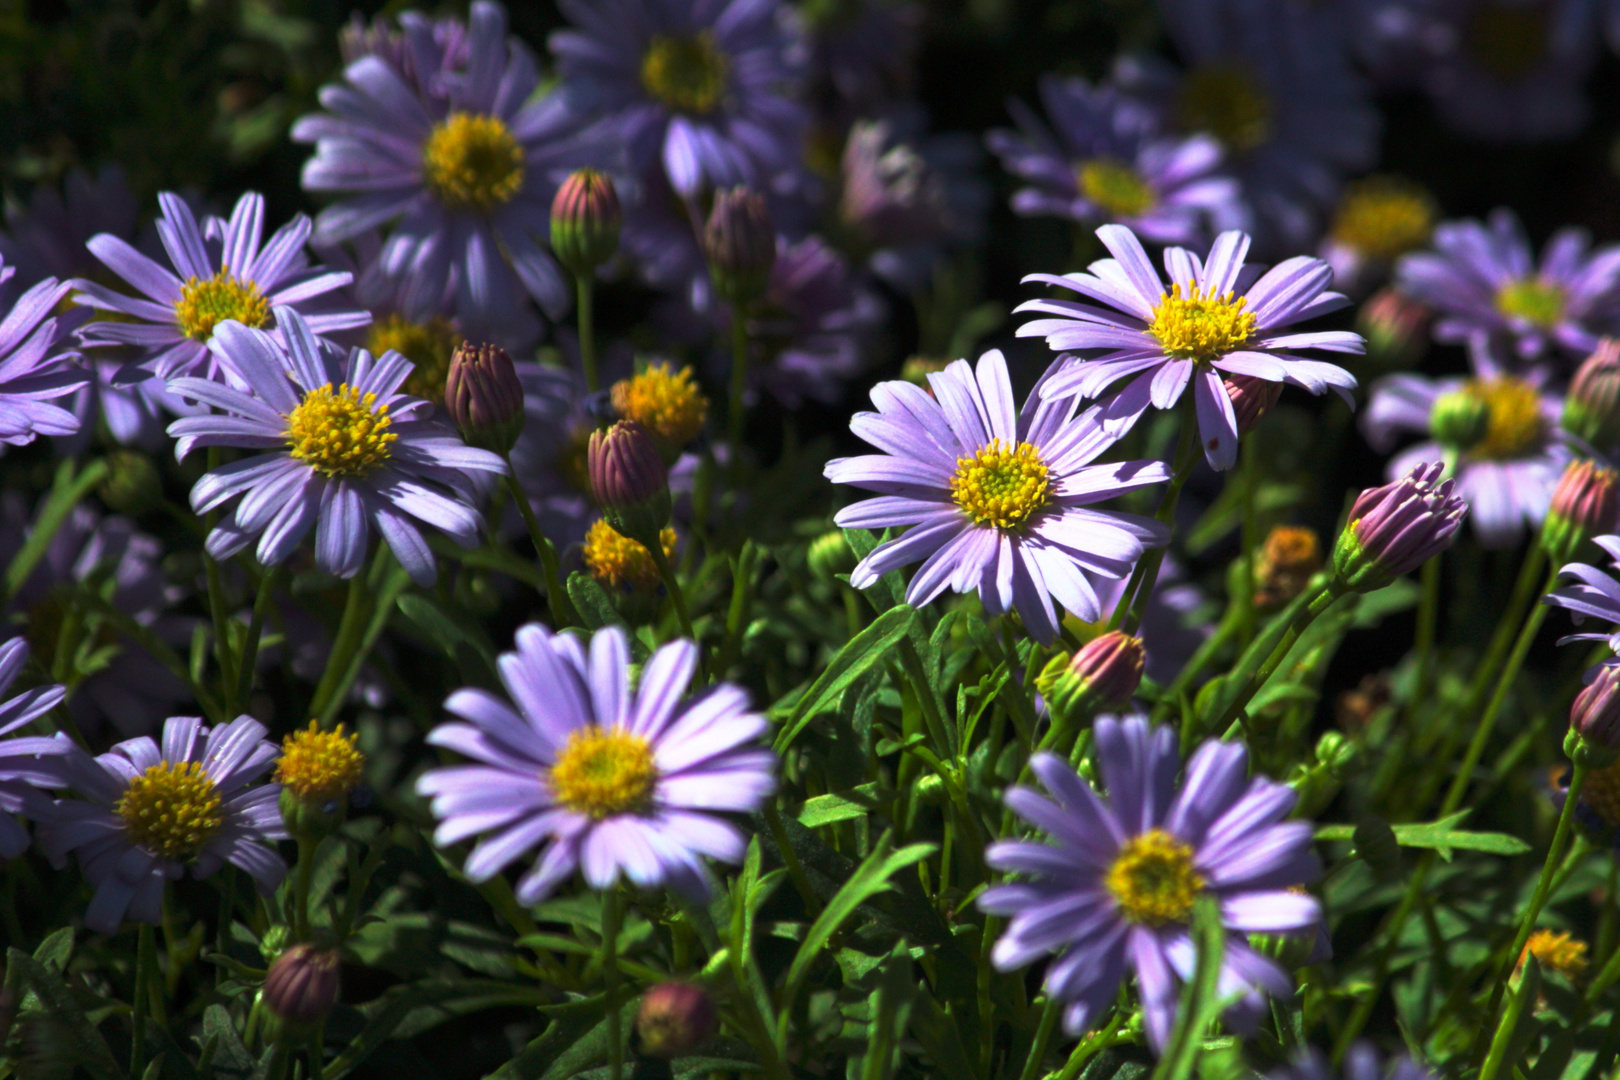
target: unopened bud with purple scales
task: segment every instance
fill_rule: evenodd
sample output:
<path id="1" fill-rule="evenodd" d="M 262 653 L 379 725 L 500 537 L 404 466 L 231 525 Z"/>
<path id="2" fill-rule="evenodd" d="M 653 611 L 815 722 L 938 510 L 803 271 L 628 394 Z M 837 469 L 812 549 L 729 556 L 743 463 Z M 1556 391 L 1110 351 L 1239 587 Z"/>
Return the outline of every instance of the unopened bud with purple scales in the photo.
<path id="1" fill-rule="evenodd" d="M 1060 654 L 1047 664 L 1037 679 L 1037 688 L 1055 715 L 1066 723 L 1070 718 L 1121 708 L 1130 702 L 1140 686 L 1145 664 L 1145 649 L 1140 638 L 1115 630 L 1103 634 L 1084 645 L 1071 656 Z"/>
<path id="2" fill-rule="evenodd" d="M 1564 431 L 1597 449 L 1607 451 L 1620 444 L 1620 339 L 1604 338 L 1576 371 L 1565 399 L 1560 425 Z"/>
<path id="3" fill-rule="evenodd" d="M 1620 515 L 1620 475 L 1613 469 L 1586 459 L 1576 459 L 1569 463 L 1555 488 L 1541 534 L 1540 543 L 1555 566 L 1569 561 L 1581 546 L 1592 538 L 1614 532 Z"/>
<path id="4" fill-rule="evenodd" d="M 1566 755 L 1579 764 L 1600 768 L 1612 763 L 1620 754 L 1620 668 L 1607 665 L 1600 667 L 1595 678 L 1578 693 L 1571 707 L 1569 732 L 1565 744 Z"/>
<path id="5" fill-rule="evenodd" d="M 1433 311 L 1425 304 L 1410 297 L 1393 287 L 1386 287 L 1364 303 L 1356 315 L 1355 329 L 1366 339 L 1366 356 L 1373 365 L 1384 370 L 1409 368 L 1421 357 L 1427 346 L 1429 326 L 1433 318 Z"/>
<path id="6" fill-rule="evenodd" d="M 326 1016 L 338 998 L 340 979 L 340 958 L 337 950 L 301 942 L 282 952 L 271 965 L 264 981 L 263 1002 L 273 1015 L 287 1023 L 301 1025 L 314 1024 Z"/>
<path id="7" fill-rule="evenodd" d="M 615 186 L 609 177 L 593 169 L 585 168 L 572 173 L 559 188 L 552 203 L 550 224 L 552 249 L 558 260 L 577 276 L 590 275 L 617 252 L 622 224 L 622 212 Z"/>
<path id="8" fill-rule="evenodd" d="M 1222 380 L 1232 405 L 1239 435 L 1244 435 L 1255 428 L 1258 424 L 1276 405 L 1280 399 L 1284 384 L 1244 375 L 1226 374 Z"/>
<path id="9" fill-rule="evenodd" d="M 667 469 L 653 439 L 642 426 L 633 421 L 621 420 L 606 429 L 592 432 L 587 451 L 587 467 L 592 493 L 610 526 L 622 535 L 636 541 L 651 550 L 661 542 L 661 531 L 670 522 L 671 508 Z"/>
<path id="10" fill-rule="evenodd" d="M 667 982 L 654 985 L 643 995 L 635 1021 L 638 1052 L 648 1058 L 671 1059 L 690 1054 L 713 1035 L 718 1025 L 718 1016 L 712 999 L 705 989 L 692 983 Z"/>
<path id="11" fill-rule="evenodd" d="M 739 186 L 718 192 L 703 233 L 703 242 L 712 280 L 719 294 L 734 305 L 746 307 L 763 296 L 776 260 L 776 235 L 764 197 L 744 187 Z"/>
<path id="12" fill-rule="evenodd" d="M 1453 479 L 1441 480 L 1444 464 L 1436 462 L 1416 467 L 1411 473 L 1392 483 L 1363 491 L 1353 503 L 1347 524 L 1334 547 L 1334 569 L 1340 584 L 1362 594 L 1380 589 L 1452 545 L 1467 511 L 1467 504 L 1453 493 Z"/>
<path id="13" fill-rule="evenodd" d="M 509 453 L 522 432 L 525 420 L 524 391 L 510 356 L 497 345 L 464 343 L 454 351 L 445 385 L 445 408 L 467 445 L 504 455 Z"/>

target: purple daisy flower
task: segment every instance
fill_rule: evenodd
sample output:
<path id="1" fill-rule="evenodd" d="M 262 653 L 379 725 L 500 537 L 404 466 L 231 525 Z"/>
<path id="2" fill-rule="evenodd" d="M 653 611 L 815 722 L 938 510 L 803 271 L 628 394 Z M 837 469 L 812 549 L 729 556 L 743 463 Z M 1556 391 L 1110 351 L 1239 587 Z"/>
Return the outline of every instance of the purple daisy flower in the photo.
<path id="1" fill-rule="evenodd" d="M 1486 223 L 1470 220 L 1444 223 L 1435 230 L 1433 251 L 1405 255 L 1397 265 L 1398 284 L 1405 293 L 1437 309 L 1436 340 L 1469 345 L 1477 369 L 1489 365 L 1494 357 L 1534 360 L 1554 350 L 1582 358 L 1595 349 L 1602 330 L 1620 313 L 1620 245 L 1608 245 L 1589 251 L 1590 237 L 1583 229 L 1565 228 L 1549 239 L 1538 266 L 1516 214 L 1505 208 L 1494 211 Z"/>
<path id="2" fill-rule="evenodd" d="M 1314 936 L 1322 915 L 1317 899 L 1293 888 L 1314 880 L 1319 872 L 1309 823 L 1284 821 L 1295 802 L 1295 792 L 1259 776 L 1249 779 L 1246 747 L 1209 740 L 1193 755 L 1179 793 L 1174 782 L 1180 764 L 1175 731 L 1138 718 L 1099 717 L 1095 725 L 1097 771 L 1108 793 L 1106 800 L 1059 758 L 1043 753 L 1031 759 L 1031 768 L 1054 799 L 1015 786 L 1004 796 L 1009 808 L 1049 837 L 1052 843 L 1007 840 L 992 844 L 985 858 L 994 869 L 1031 875 L 1029 881 L 992 887 L 978 900 L 981 910 L 1011 917 L 991 956 L 998 971 L 1016 970 L 1053 951 L 1060 954 L 1046 969 L 1045 993 L 1065 1005 L 1064 1030 L 1076 1035 L 1095 1026 L 1115 1002 L 1120 982 L 1131 969 L 1137 976 L 1149 1043 L 1162 1052 L 1171 1034 L 1178 997 L 1177 981 L 1191 979 L 1197 958 L 1187 925 L 1197 898 L 1212 894 L 1228 932 Z M 1224 1016 L 1234 1029 L 1250 1031 L 1264 1014 L 1263 992 L 1282 997 L 1292 993 L 1292 982 L 1281 968 L 1252 949 L 1238 936 L 1227 936 L 1218 996 L 1241 995 Z"/>
<path id="3" fill-rule="evenodd" d="M 788 33 L 785 7 L 776 0 L 559 0 L 559 7 L 576 28 L 554 32 L 548 42 L 570 91 L 593 116 L 608 118 L 628 151 L 631 172 L 645 176 L 657 160 L 672 189 L 683 199 L 694 200 L 703 190 L 743 185 L 766 191 L 781 174 L 795 171 L 800 160 L 806 115 L 794 97 L 803 56 Z"/>
<path id="4" fill-rule="evenodd" d="M 394 351 L 377 358 L 357 348 L 343 358 L 339 348 L 316 338 L 308 324 L 293 309 L 275 309 L 283 340 L 233 321 L 220 324 L 214 340 L 220 365 L 248 391 L 206 379 L 183 377 L 170 381 L 171 392 L 221 409 L 223 413 L 183 418 L 170 425 L 179 460 L 197 446 L 228 446 L 268 451 L 224 465 L 200 478 L 191 490 L 191 507 L 200 515 L 236 500 L 236 510 L 210 532 L 206 548 L 215 559 L 228 559 L 258 538 L 256 557 L 265 566 L 284 561 L 314 526 L 317 566 L 336 577 L 352 578 L 365 562 L 373 525 L 414 580 L 426 586 L 436 581 L 436 562 L 416 522 L 431 524 L 464 548 L 479 544 L 480 516 L 471 503 L 474 487 L 466 472 L 502 473 L 506 467 L 498 455 L 466 446 L 449 429 L 428 420 L 432 404 L 399 392 L 411 371 L 410 363 Z"/>
<path id="5" fill-rule="evenodd" d="M 1344 1059 L 1342 1071 L 1338 1074 L 1344 1080 L 1435 1080 L 1435 1074 L 1428 1068 L 1408 1056 L 1400 1055 L 1384 1063 L 1375 1047 L 1370 1043 L 1363 1041 L 1351 1046 Z M 1335 1080 L 1335 1074 L 1326 1057 L 1319 1052 L 1311 1051 L 1296 1058 L 1292 1064 L 1268 1073 L 1267 1080 Z"/>
<path id="6" fill-rule="evenodd" d="M 447 82 L 468 65 L 468 37 L 466 25 L 456 18 L 431 19 L 414 10 L 399 14 L 397 27 L 386 17 L 377 15 L 367 24 L 357 10 L 338 34 L 339 49 L 345 67 L 367 56 L 379 58 L 417 92 L 442 98 L 448 95 Z"/>
<path id="7" fill-rule="evenodd" d="M 1389 376 L 1375 383 L 1359 423 L 1372 448 L 1386 454 L 1404 432 L 1433 435 L 1436 405 L 1454 403 L 1458 394 L 1485 404 L 1488 416 L 1484 436 L 1455 456 L 1456 493 L 1469 504 L 1476 534 L 1483 546 L 1496 548 L 1514 545 L 1527 527 L 1536 528 L 1545 516 L 1570 453 L 1559 431 L 1560 401 L 1542 393 L 1534 381 L 1498 372 L 1481 378 L 1430 379 L 1407 374 Z M 1447 458 L 1447 449 L 1435 438 L 1408 447 L 1390 459 L 1386 472 L 1392 482 L 1421 466 Z"/>
<path id="8" fill-rule="evenodd" d="M 189 863 L 194 878 L 205 879 L 228 863 L 250 875 L 266 897 L 278 887 L 287 869 L 272 843 L 288 837 L 278 805 L 280 784 L 254 784 L 274 763 L 279 749 L 265 739 L 266 727 L 245 714 L 225 725 L 209 729 L 198 717 L 172 717 L 166 720 L 160 743 L 147 736 L 128 740 L 93 758 L 59 734 L 66 751 L 60 761 L 67 787 L 83 798 L 58 800 L 49 821 L 37 829 L 41 848 L 59 870 L 74 852 L 95 893 L 83 919 L 88 930 L 110 934 L 125 920 L 159 924 L 165 883 L 180 879 Z"/>
<path id="9" fill-rule="evenodd" d="M 916 80 L 915 59 L 925 12 L 921 5 L 908 0 L 843 0 L 839 2 L 798 5 L 790 9 L 808 48 L 806 100 L 815 104 L 818 126 L 840 133 L 862 118 L 880 114 L 912 92 Z"/>
<path id="10" fill-rule="evenodd" d="M 41 793 L 40 788 L 60 788 L 65 781 L 57 759 L 65 750 L 65 744 L 54 737 L 22 736 L 0 739 L 0 858 L 13 859 L 26 850 L 30 837 L 14 814 L 37 821 L 48 820 L 53 813 L 53 801 Z M 43 716 L 62 701 L 66 691 L 60 684 L 33 688 L 0 703 L 0 736 L 7 736 Z M 25 639 L 18 637 L 0 644 L 0 694 L 6 693 L 29 659 L 29 650 Z"/>
<path id="11" fill-rule="evenodd" d="M 142 349 L 141 365 L 163 378 L 210 373 L 214 365 L 206 344 L 217 325 L 229 319 L 280 335 L 282 328 L 273 320 L 276 310 L 298 310 L 315 332 L 325 334 L 367 324 L 371 315 L 357 309 L 334 309 L 326 295 L 350 283 L 350 274 L 310 266 L 304 248 L 311 229 L 308 218 L 299 214 L 262 244 L 264 197 L 251 191 L 237 201 L 229 221 L 209 216 L 200 227 L 190 208 L 174 193 L 159 194 L 162 217 L 155 223 L 172 268 L 159 264 L 113 233 L 98 234 L 87 243 L 93 255 L 145 297 L 131 297 L 89 280 L 78 280 L 76 300 L 91 307 L 132 317 L 131 321 L 95 320 L 81 332 L 86 345 L 131 345 Z"/>
<path id="12" fill-rule="evenodd" d="M 76 392 L 89 382 L 88 373 L 74 361 L 81 359 L 72 335 L 89 314 L 82 311 L 53 314 L 74 288 L 74 283 L 47 277 L 24 292 L 0 321 L 0 443 L 21 446 L 33 442 L 37 435 L 69 436 L 79 431 L 80 417 L 52 402 Z M 0 265 L 0 288 L 11 279 L 16 269 L 10 265 Z"/>
<path id="13" fill-rule="evenodd" d="M 1114 258 L 1093 262 L 1086 273 L 1028 275 L 1024 279 L 1072 290 L 1107 307 L 1056 299 L 1029 300 L 1015 309 L 1052 315 L 1020 326 L 1018 336 L 1044 336 L 1051 349 L 1100 352 L 1091 360 L 1070 356 L 1042 383 L 1043 396 L 1097 398 L 1123 377 L 1131 380 L 1102 407 L 1101 420 L 1110 431 L 1124 432 L 1149 408 L 1172 409 L 1192 382 L 1201 442 L 1210 467 L 1223 471 L 1236 463 L 1239 435 L 1230 395 L 1223 382 L 1222 372 L 1303 387 L 1318 395 L 1331 388 L 1349 403 L 1356 378 L 1337 365 L 1292 355 L 1294 350 L 1311 349 L 1353 354 L 1365 352 L 1364 338 L 1349 331 L 1289 332 L 1284 329 L 1348 305 L 1347 297 L 1328 290 L 1333 270 L 1322 260 L 1302 256 L 1289 259 L 1261 275 L 1261 268 L 1243 265 L 1251 238 L 1238 230 L 1220 234 L 1205 261 L 1183 248 L 1166 248 L 1163 262 L 1172 283 L 1166 288 L 1134 233 L 1122 226 L 1108 224 L 1096 232 Z"/>
<path id="14" fill-rule="evenodd" d="M 527 852 L 543 844 L 543 853 L 517 884 L 516 895 L 525 906 L 538 903 L 578 867 L 592 889 L 610 888 L 621 875 L 639 887 L 666 885 L 697 900 L 709 896 L 700 856 L 734 863 L 741 860 L 747 841 L 721 813 L 754 811 L 774 789 L 774 754 L 754 742 L 767 727 L 740 687 L 721 682 L 692 701 L 681 702 L 697 663 L 697 646 L 685 640 L 667 644 L 645 663 L 636 692 L 631 691 L 627 638 L 616 626 L 598 630 L 586 651 L 575 637 L 531 624 L 517 631 L 517 651 L 499 657 L 500 678 L 512 703 L 481 689 L 459 689 L 444 707 L 466 722 L 439 725 L 427 740 L 480 763 L 431 770 L 416 782 L 440 822 L 434 841 L 443 846 L 488 833 L 466 860 L 464 871 L 471 881 L 484 881 Z"/>
<path id="15" fill-rule="evenodd" d="M 1559 576 L 1573 579 L 1573 583 L 1553 591 L 1541 599 L 1543 603 L 1570 611 L 1577 625 L 1587 617 L 1594 617 L 1613 624 L 1620 624 L 1620 582 L 1608 572 L 1586 563 L 1569 563 L 1559 569 Z M 1620 626 L 1611 626 L 1607 631 L 1573 633 L 1558 639 L 1558 645 L 1580 641 L 1600 641 L 1606 643 L 1614 655 L 1604 662 L 1605 666 L 1620 664 Z M 1611 566 L 1620 568 L 1620 536 L 1610 535 L 1595 538 L 1595 542 L 1611 559 Z"/>
<path id="16" fill-rule="evenodd" d="M 1093 87 L 1082 78 L 1043 77 L 1038 89 L 1055 134 L 1022 101 L 1008 103 L 1019 131 L 992 130 L 985 139 L 1009 172 L 1030 184 L 1013 195 L 1012 210 L 1024 216 L 1055 216 L 1093 226 L 1116 221 L 1159 244 L 1184 244 L 1203 240 L 1212 221 L 1218 229 L 1242 226 L 1245 216 L 1237 182 L 1219 172 L 1223 157 L 1222 144 L 1211 135 L 1168 136 L 1161 131 L 1158 111 L 1106 84 Z"/>
<path id="17" fill-rule="evenodd" d="M 851 585 L 863 589 L 891 570 L 925 559 L 909 584 L 905 600 L 914 606 L 926 605 L 948 587 L 959 594 L 976 590 L 988 614 L 996 616 L 1015 606 L 1028 632 L 1043 644 L 1053 641 L 1059 624 L 1053 600 L 1083 622 L 1099 618 L 1100 600 L 1088 577 L 1125 578 L 1146 547 L 1167 544 L 1170 531 L 1161 523 L 1135 514 L 1091 509 L 1094 503 L 1171 478 L 1164 462 L 1143 460 L 1101 465 L 1089 464 L 1115 441 L 1095 421 L 1095 410 L 1075 417 L 1073 400 L 1044 397 L 1036 390 L 1016 414 L 1006 364 L 999 350 L 982 355 L 975 370 L 963 359 L 927 376 L 932 392 L 902 380 L 880 383 L 870 393 L 878 411 L 855 414 L 850 430 L 885 453 L 830 460 L 824 471 L 828 479 L 878 492 L 880 496 L 842 509 L 834 519 L 840 527 L 877 529 L 912 526 L 905 534 L 880 544 L 852 571 Z"/>

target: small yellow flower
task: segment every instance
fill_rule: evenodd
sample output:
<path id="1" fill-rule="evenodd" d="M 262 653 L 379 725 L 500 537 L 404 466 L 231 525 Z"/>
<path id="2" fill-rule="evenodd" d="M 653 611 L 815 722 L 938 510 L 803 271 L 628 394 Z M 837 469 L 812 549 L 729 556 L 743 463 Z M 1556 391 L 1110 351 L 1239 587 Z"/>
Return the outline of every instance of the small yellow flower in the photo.
<path id="1" fill-rule="evenodd" d="M 341 723 L 332 731 L 319 730 L 317 721 L 311 720 L 306 730 L 293 732 L 284 739 L 274 778 L 302 801 L 310 803 L 324 803 L 345 798 L 362 782 L 366 758 L 356 747 L 357 733 L 345 734 Z"/>

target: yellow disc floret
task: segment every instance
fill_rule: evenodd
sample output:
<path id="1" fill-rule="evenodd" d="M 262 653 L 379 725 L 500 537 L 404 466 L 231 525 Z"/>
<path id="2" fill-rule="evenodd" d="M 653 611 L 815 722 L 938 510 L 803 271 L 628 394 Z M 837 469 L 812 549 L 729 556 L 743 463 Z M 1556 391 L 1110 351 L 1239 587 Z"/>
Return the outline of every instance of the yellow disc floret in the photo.
<path id="1" fill-rule="evenodd" d="M 1106 875 L 1105 885 L 1127 919 L 1133 922 L 1154 926 L 1186 920 L 1206 882 L 1194 869 L 1192 848 L 1164 830 L 1153 829 L 1126 840 Z"/>
<path id="2" fill-rule="evenodd" d="M 1486 380 L 1470 380 L 1463 391 L 1484 401 L 1488 409 L 1488 422 L 1484 438 L 1470 449 L 1472 457 L 1494 460 L 1511 460 L 1524 457 L 1538 449 L 1545 439 L 1547 431 L 1540 395 L 1534 386 L 1527 381 L 1509 376 Z"/>
<path id="3" fill-rule="evenodd" d="M 619 417 L 637 422 L 661 443 L 670 447 L 685 446 L 700 432 L 707 420 L 708 402 L 695 382 L 690 366 L 673 372 L 668 362 L 650 366 L 629 378 L 616 382 L 611 389 L 611 402 Z"/>
<path id="4" fill-rule="evenodd" d="M 1556 972 L 1573 981 L 1581 977 L 1588 965 L 1587 944 L 1583 941 L 1573 938 L 1569 932 L 1556 932 L 1541 928 L 1530 936 L 1517 962 L 1522 965 L 1526 956 L 1534 956 L 1543 968 Z"/>
<path id="5" fill-rule="evenodd" d="M 159 762 L 131 781 L 115 808 L 133 842 L 164 858 L 179 859 L 195 855 L 224 822 L 221 797 L 213 781 L 200 762 Z"/>
<path id="6" fill-rule="evenodd" d="M 1194 285 L 1183 286 L 1177 282 L 1167 294 L 1161 294 L 1159 303 L 1153 309 L 1149 329 L 1168 355 L 1185 359 L 1212 359 L 1226 354 L 1248 342 L 1257 331 L 1257 316 L 1245 310 L 1248 297 L 1235 297 L 1231 291 L 1217 296 L 1212 285 L 1206 293 Z"/>
<path id="7" fill-rule="evenodd" d="M 729 72 L 729 59 L 716 47 L 712 33 L 704 31 L 693 35 L 653 37 L 643 57 L 640 74 L 643 88 L 656 100 L 676 111 L 697 115 L 709 114 L 718 106 L 724 93 Z"/>
<path id="8" fill-rule="evenodd" d="M 1502 314 L 1523 319 L 1534 326 L 1548 329 L 1556 324 L 1562 315 L 1566 298 L 1563 288 L 1558 284 L 1537 278 L 1522 278 L 1503 284 L 1495 295 L 1495 305 Z"/>
<path id="9" fill-rule="evenodd" d="M 510 201 L 521 188 L 525 173 L 523 149 L 500 118 L 483 114 L 453 113 L 435 128 L 427 140 L 423 157 L 424 175 L 428 188 L 449 208 L 488 212 Z"/>
<path id="10" fill-rule="evenodd" d="M 356 748 L 358 732 L 345 735 L 342 723 L 331 731 L 321 731 L 316 720 L 311 720 L 306 730 L 294 732 L 284 738 L 274 778 L 303 802 L 320 803 L 345 798 L 358 787 L 363 778 L 365 756 Z"/>
<path id="11" fill-rule="evenodd" d="M 373 322 L 368 330 L 367 349 L 376 357 L 389 350 L 397 351 L 413 364 L 413 370 L 403 385 L 405 393 L 442 404 L 446 379 L 454 350 L 462 339 L 448 319 L 435 317 L 421 323 L 413 322 L 398 314 L 391 314 Z"/>
<path id="12" fill-rule="evenodd" d="M 1034 513 L 1047 504 L 1050 490 L 1049 471 L 1035 446 L 1026 442 L 1011 444 L 996 438 L 975 454 L 958 458 L 957 469 L 950 482 L 951 497 L 977 525 L 992 525 L 1007 532 L 1020 530 Z"/>
<path id="13" fill-rule="evenodd" d="M 235 320 L 251 328 L 261 328 L 270 321 L 271 314 L 268 302 L 255 282 L 239 280 L 230 273 L 229 268 L 223 268 L 210 279 L 190 278 L 182 285 L 180 299 L 175 304 L 176 317 L 181 332 L 194 341 L 205 342 L 211 337 L 217 324 L 222 321 Z"/>
<path id="14" fill-rule="evenodd" d="M 657 589 L 662 580 L 650 553 L 645 546 L 620 534 L 604 519 L 599 519 L 591 525 L 584 540 L 582 556 L 588 572 L 600 582 L 611 587 L 647 592 Z M 676 534 L 673 528 L 664 528 L 659 535 L 666 558 L 674 555 Z"/>
<path id="15" fill-rule="evenodd" d="M 646 811 L 650 806 L 658 777 L 652 746 L 648 740 L 620 729 L 585 727 L 573 732 L 547 775 L 554 797 L 564 808 L 599 819 L 619 814 Z"/>
<path id="16" fill-rule="evenodd" d="M 390 430 L 391 422 L 386 406 L 377 406 L 375 393 L 361 394 L 356 388 L 344 383 L 335 388 L 329 383 L 308 393 L 301 404 L 289 415 L 286 435 L 292 456 L 329 478 L 361 478 L 376 470 L 389 459 L 391 445 L 398 435 Z"/>
<path id="17" fill-rule="evenodd" d="M 1269 141 L 1274 133 L 1274 106 L 1268 94 L 1248 70 L 1235 64 L 1217 64 L 1194 70 L 1183 81 L 1176 109 L 1178 125 L 1187 132 L 1205 131 L 1212 134 L 1230 149 L 1239 153 L 1253 149 Z"/>
<path id="18" fill-rule="evenodd" d="M 1153 190 L 1137 171 L 1124 163 L 1110 158 L 1099 158 L 1084 162 L 1076 169 L 1076 180 L 1080 193 L 1086 198 L 1099 206 L 1112 218 L 1125 218 L 1138 216 L 1152 207 L 1156 201 Z"/>
<path id="19" fill-rule="evenodd" d="M 1334 239 L 1366 257 L 1387 260 L 1425 245 L 1433 231 L 1436 214 L 1435 204 L 1423 189 L 1395 177 L 1369 177 L 1350 186 L 1337 209 L 1331 231 Z"/>

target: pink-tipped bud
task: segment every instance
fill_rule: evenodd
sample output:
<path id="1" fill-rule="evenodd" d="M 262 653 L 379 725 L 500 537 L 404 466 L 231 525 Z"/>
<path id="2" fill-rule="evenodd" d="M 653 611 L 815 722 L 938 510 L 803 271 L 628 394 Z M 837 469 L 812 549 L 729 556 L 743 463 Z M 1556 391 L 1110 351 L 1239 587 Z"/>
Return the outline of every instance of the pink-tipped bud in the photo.
<path id="1" fill-rule="evenodd" d="M 776 260 L 776 235 L 764 197 L 744 187 L 739 186 L 717 193 L 703 234 L 704 246 L 712 279 L 719 294 L 734 304 L 746 306 L 763 296 Z"/>
<path id="2" fill-rule="evenodd" d="M 699 1047 L 713 1035 L 718 1025 L 717 1013 L 710 995 L 700 986 L 688 983 L 667 982 L 652 986 L 642 997 L 635 1023 L 639 1052 L 648 1057 L 670 1059 L 686 1055 Z"/>
<path id="3" fill-rule="evenodd" d="M 468 445 L 505 455 L 513 448 L 525 424 L 524 391 L 510 356 L 497 345 L 462 343 L 454 351 L 445 384 L 445 409 Z"/>
<path id="4" fill-rule="evenodd" d="M 1438 462 L 1419 466 L 1408 475 L 1392 483 L 1363 491 L 1352 505 L 1348 523 L 1335 544 L 1334 569 L 1341 582 L 1357 592 L 1371 592 L 1385 586 L 1450 546 L 1467 512 L 1466 502 L 1453 494 L 1454 480 L 1441 480 L 1445 465 Z"/>
<path id="5" fill-rule="evenodd" d="M 324 1018 L 338 998 L 340 981 L 340 958 L 337 950 L 320 948 L 310 943 L 300 943 L 282 952 L 271 965 L 264 981 L 263 999 L 267 1008 L 283 1021 L 296 1024 L 312 1024 Z"/>
<path id="6" fill-rule="evenodd" d="M 551 207 L 551 246 L 558 260 L 578 276 L 588 275 L 612 258 L 618 249 L 622 220 L 622 212 L 615 186 L 609 177 L 593 169 L 585 168 L 572 173 L 558 189 Z"/>
<path id="7" fill-rule="evenodd" d="M 1599 668 L 1597 677 L 1578 693 L 1571 707 L 1570 720 L 1571 729 L 1583 740 L 1613 750 L 1620 750 L 1620 668 L 1606 665 Z"/>
<path id="8" fill-rule="evenodd" d="M 1387 370 L 1411 367 L 1427 348 L 1433 312 L 1429 307 L 1390 286 L 1379 291 L 1361 307 L 1356 318 L 1356 330 L 1366 338 L 1366 356 L 1374 366 Z"/>
<path id="9" fill-rule="evenodd" d="M 1223 382 L 1234 411 L 1239 435 L 1244 435 L 1255 428 L 1262 418 L 1275 407 L 1282 394 L 1283 384 L 1243 375 L 1228 374 L 1223 377 Z"/>
<path id="10" fill-rule="evenodd" d="M 1571 383 L 1562 414 L 1561 425 L 1566 432 L 1583 440 L 1595 448 L 1606 451 L 1620 443 L 1620 339 L 1603 338 L 1593 353 L 1580 365 Z"/>
<path id="11" fill-rule="evenodd" d="M 1580 546 L 1593 537 L 1614 532 L 1620 512 L 1620 476 L 1612 469 L 1587 459 L 1575 459 L 1568 464 L 1555 489 L 1541 535 L 1542 546 L 1556 565 L 1569 560 Z"/>
<path id="12" fill-rule="evenodd" d="M 1115 630 L 1103 634 L 1084 645 L 1070 657 L 1057 656 L 1043 670 L 1037 680 L 1037 686 L 1052 712 L 1061 722 L 1124 707 L 1139 689 L 1145 666 L 1145 649 L 1140 638 Z"/>
<path id="13" fill-rule="evenodd" d="M 660 542 L 662 530 L 669 522 L 671 507 L 667 470 L 654 440 L 641 425 L 633 421 L 621 420 L 606 429 L 593 432 L 588 445 L 587 466 L 593 497 L 602 508 L 604 517 L 617 532 L 648 547 Z"/>

